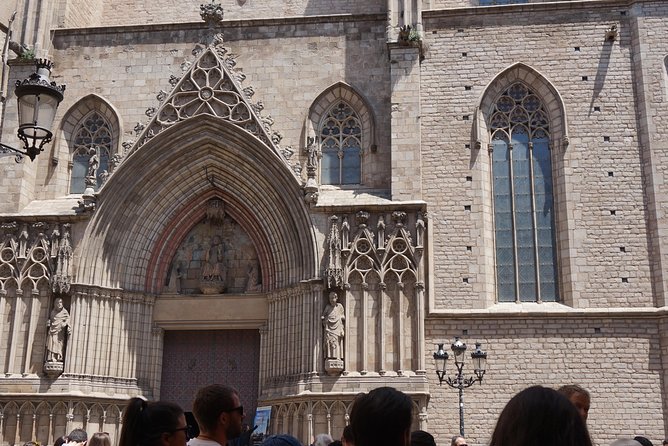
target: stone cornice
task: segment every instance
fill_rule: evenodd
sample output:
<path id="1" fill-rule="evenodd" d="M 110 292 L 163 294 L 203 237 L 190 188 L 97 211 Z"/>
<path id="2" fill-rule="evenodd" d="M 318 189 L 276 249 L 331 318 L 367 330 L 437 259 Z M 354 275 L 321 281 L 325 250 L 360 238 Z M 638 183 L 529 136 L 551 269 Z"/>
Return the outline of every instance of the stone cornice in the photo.
<path id="1" fill-rule="evenodd" d="M 627 8 L 636 4 L 649 2 L 647 0 L 578 0 L 574 1 L 556 1 L 486 6 L 476 6 L 423 11 L 423 19 L 427 20 L 431 19 L 446 18 L 460 18 L 463 16 L 475 16 L 482 19 L 486 16 L 497 14 L 512 14 L 530 12 L 544 13 L 549 12 L 569 11 L 578 12 L 590 11 L 595 8 L 598 9 L 610 10 L 610 8 Z"/>
<path id="2" fill-rule="evenodd" d="M 295 25 L 330 23 L 335 22 L 359 22 L 370 21 L 387 22 L 387 14 L 333 14 L 331 15 L 321 15 L 302 17 L 290 17 L 243 20 L 224 20 L 221 29 L 223 33 L 227 30 L 236 28 L 257 27 L 279 27 Z M 138 25 L 122 25 L 103 27 L 71 28 L 53 29 L 55 39 L 74 35 L 78 36 L 82 34 L 110 34 L 114 35 L 132 33 L 154 33 L 167 31 L 192 30 L 206 30 L 206 24 L 202 22 L 189 22 L 185 23 L 144 24 Z"/>
<path id="3" fill-rule="evenodd" d="M 590 319 L 601 318 L 624 319 L 659 319 L 668 318 L 668 307 L 641 307 L 631 308 L 627 307 L 613 308 L 596 308 L 578 309 L 555 303 L 531 304 L 524 303 L 520 304 L 509 303 L 507 304 L 499 304 L 486 309 L 469 309 L 447 310 L 431 309 L 426 316 L 425 320 L 456 319 L 494 320 L 501 319 Z"/>

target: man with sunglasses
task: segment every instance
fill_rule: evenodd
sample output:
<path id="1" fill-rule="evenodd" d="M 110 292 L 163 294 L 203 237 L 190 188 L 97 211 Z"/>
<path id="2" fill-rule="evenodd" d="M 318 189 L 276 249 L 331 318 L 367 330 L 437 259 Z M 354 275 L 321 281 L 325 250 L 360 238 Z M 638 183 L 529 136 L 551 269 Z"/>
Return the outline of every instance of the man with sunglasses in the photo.
<path id="1" fill-rule="evenodd" d="M 215 384 L 201 388 L 197 393 L 193 405 L 193 413 L 200 429 L 200 434 L 188 442 L 188 446 L 226 446 L 229 440 L 236 438 L 241 434 L 244 415 L 243 408 L 240 403 L 239 394 L 235 389 L 223 385 Z"/>

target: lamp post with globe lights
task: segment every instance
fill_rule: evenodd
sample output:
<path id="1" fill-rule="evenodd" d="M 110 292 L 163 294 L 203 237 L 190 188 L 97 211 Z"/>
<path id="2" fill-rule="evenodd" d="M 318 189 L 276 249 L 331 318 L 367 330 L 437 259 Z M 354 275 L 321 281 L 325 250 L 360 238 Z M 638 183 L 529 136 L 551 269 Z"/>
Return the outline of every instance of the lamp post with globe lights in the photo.
<path id="1" fill-rule="evenodd" d="M 481 343 L 475 342 L 476 348 L 471 354 L 475 376 L 471 376 L 467 378 L 464 375 L 464 359 L 467 348 L 466 344 L 459 339 L 459 337 L 455 337 L 454 341 L 451 345 L 456 369 L 456 373 L 453 377 L 447 376 L 446 365 L 450 355 L 443 349 L 444 343 L 437 344 L 438 348 L 433 354 L 437 376 L 438 376 L 440 386 L 445 382 L 448 386 L 459 390 L 459 397 L 460 436 L 464 437 L 464 415 L 463 390 L 471 386 L 477 382 L 481 383 L 486 370 L 486 365 L 487 353 L 481 349 Z"/>

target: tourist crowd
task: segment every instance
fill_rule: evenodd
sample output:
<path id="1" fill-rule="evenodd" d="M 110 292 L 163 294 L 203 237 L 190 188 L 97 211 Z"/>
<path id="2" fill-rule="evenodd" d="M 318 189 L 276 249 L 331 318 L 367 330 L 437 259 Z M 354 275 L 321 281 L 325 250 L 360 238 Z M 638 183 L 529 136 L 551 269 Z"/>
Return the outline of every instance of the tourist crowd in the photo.
<path id="1" fill-rule="evenodd" d="M 167 402 L 149 402 L 139 398 L 132 398 L 124 412 L 122 429 L 118 446 L 249 446 L 258 438 L 252 436 L 254 430 L 243 423 L 244 411 L 238 392 L 231 387 L 214 384 L 198 390 L 193 405 L 193 412 L 197 427 L 188 425 L 184 411 L 177 405 Z M 591 397 L 585 389 L 576 385 L 563 386 L 557 390 L 537 385 L 524 389 L 511 398 L 499 416 L 487 446 L 593 446 L 586 424 Z M 335 440 L 328 434 L 316 435 L 311 446 L 437 446 L 431 433 L 419 430 L 411 432 L 413 417 L 413 402 L 406 394 L 391 387 L 381 387 L 356 397 L 350 412 L 350 424 L 342 430 L 340 440 Z M 85 431 L 77 428 L 66 437 L 59 438 L 53 446 L 112 446 L 108 433 L 100 432 L 88 439 Z M 262 438 L 261 446 L 302 446 L 297 438 L 285 433 Z M 650 440 L 642 436 L 631 438 L 620 438 L 609 446 L 654 446 Z M 453 436 L 449 446 L 469 446 L 464 436 Z M 663 446 L 668 446 L 668 440 L 663 440 Z M 26 446 L 36 446 L 27 442 Z"/>

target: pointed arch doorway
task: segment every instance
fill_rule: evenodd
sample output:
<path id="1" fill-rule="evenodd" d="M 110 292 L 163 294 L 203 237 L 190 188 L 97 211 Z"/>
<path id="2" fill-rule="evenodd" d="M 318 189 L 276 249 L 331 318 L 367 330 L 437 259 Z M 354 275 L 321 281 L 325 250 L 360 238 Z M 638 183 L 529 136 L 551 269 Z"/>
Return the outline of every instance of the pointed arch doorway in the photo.
<path id="1" fill-rule="evenodd" d="M 163 358 L 160 391 L 160 399 L 177 403 L 187 411 L 192 411 L 192 402 L 198 389 L 211 384 L 222 384 L 232 386 L 238 390 L 245 414 L 244 422 L 251 424 L 257 406 L 260 359 L 260 334 L 258 329 L 222 329 L 218 330 L 165 330 L 163 341 Z"/>

